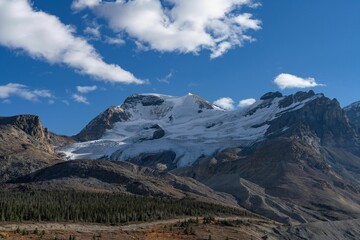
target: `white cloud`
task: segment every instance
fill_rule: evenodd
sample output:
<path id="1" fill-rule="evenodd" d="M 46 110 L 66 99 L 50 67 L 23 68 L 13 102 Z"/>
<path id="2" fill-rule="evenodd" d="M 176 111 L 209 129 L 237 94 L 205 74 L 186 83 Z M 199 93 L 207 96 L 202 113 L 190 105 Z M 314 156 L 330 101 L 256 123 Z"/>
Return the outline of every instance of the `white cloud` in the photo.
<path id="1" fill-rule="evenodd" d="M 77 10 L 81 10 L 87 7 L 92 7 L 99 4 L 102 1 L 100 0 L 74 0 L 71 6 L 73 8 L 71 9 Z"/>
<path id="2" fill-rule="evenodd" d="M 29 0 L 0 0 L 0 45 L 10 48 L 22 50 L 34 58 L 42 59 L 52 63 L 56 63 L 65 64 L 83 74 L 87 74 L 97 79 L 111 82 L 128 83 L 134 83 L 139 84 L 144 82 L 134 77 L 134 75 L 117 65 L 105 63 L 102 58 L 90 44 L 82 38 L 75 36 L 75 30 L 71 27 L 62 23 L 57 17 L 41 11 L 35 11 L 30 5 Z"/>
<path id="3" fill-rule="evenodd" d="M 77 94 L 73 94 L 72 96 L 74 100 L 74 101 L 85 104 L 91 104 L 87 101 L 89 100 L 84 96 Z"/>
<path id="4" fill-rule="evenodd" d="M 247 107 L 252 105 L 257 101 L 253 98 L 248 98 L 250 99 L 245 99 L 240 101 L 238 106 L 241 107 Z"/>
<path id="5" fill-rule="evenodd" d="M 105 43 L 109 44 L 110 45 L 116 45 L 120 46 L 125 44 L 125 40 L 124 40 L 118 35 L 117 37 L 113 37 L 105 36 Z"/>
<path id="6" fill-rule="evenodd" d="M 100 28 L 99 26 L 91 27 L 89 26 L 84 29 L 84 33 L 85 33 L 91 36 L 92 39 L 99 40 L 101 37 Z"/>
<path id="7" fill-rule="evenodd" d="M 97 88 L 97 86 L 93 85 L 95 86 L 78 86 L 76 87 L 78 92 L 83 93 L 88 93 L 96 90 Z"/>
<path id="8" fill-rule="evenodd" d="M 235 108 L 233 99 L 232 99 L 228 97 L 224 97 L 226 98 L 221 98 L 213 102 L 215 105 L 220 107 L 226 110 L 233 110 Z"/>
<path id="9" fill-rule="evenodd" d="M 118 33 L 126 33 L 134 40 L 136 44 L 145 48 L 166 52 L 197 53 L 203 49 L 207 49 L 211 51 L 211 58 L 215 58 L 222 55 L 232 48 L 254 40 L 251 36 L 247 35 L 247 30 L 257 30 L 261 29 L 261 21 L 253 18 L 251 14 L 247 13 L 240 13 L 242 7 L 247 6 L 252 7 L 257 4 L 252 0 L 168 0 L 164 2 L 160 0 L 137 0 L 127 1 L 119 0 L 114 2 L 103 2 L 95 4 L 88 4 L 98 16 L 105 18 L 108 22 L 111 29 Z"/>
<path id="10" fill-rule="evenodd" d="M 318 84 L 315 80 L 314 78 L 302 78 L 291 74 L 281 73 L 283 74 L 279 74 L 274 80 L 274 83 L 282 90 L 288 88 L 307 88 L 311 87 L 324 86 L 323 84 Z"/>
<path id="11" fill-rule="evenodd" d="M 14 83 L 8 83 L 8 84 L 0 86 L 0 99 L 4 99 L 6 100 L 11 97 L 15 96 L 31 101 L 36 101 L 40 99 L 38 98 L 54 98 L 54 97 L 49 90 L 37 90 L 39 89 L 32 90 L 30 89 L 25 85 Z"/>
<path id="12" fill-rule="evenodd" d="M 244 13 L 244 14 L 239 15 L 234 18 L 234 21 L 240 25 L 244 30 L 251 29 L 256 30 L 260 30 L 261 28 L 261 21 L 260 21 L 256 19 L 252 19 L 252 14 L 248 13 Z"/>
<path id="13" fill-rule="evenodd" d="M 33 94 L 39 97 L 46 98 L 52 98 L 53 96 L 49 90 L 35 90 L 34 89 Z"/>

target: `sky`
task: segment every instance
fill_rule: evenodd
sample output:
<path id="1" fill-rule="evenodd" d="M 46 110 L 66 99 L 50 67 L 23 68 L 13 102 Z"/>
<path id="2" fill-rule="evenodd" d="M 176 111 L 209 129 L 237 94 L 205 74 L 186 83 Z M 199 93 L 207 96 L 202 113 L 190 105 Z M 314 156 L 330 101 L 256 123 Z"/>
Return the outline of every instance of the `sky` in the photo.
<path id="1" fill-rule="evenodd" d="M 268 91 L 280 91 L 285 95 L 300 91 L 314 90 L 336 99 L 344 106 L 360 100 L 360 13 L 360 0 L 341 0 L 278 0 L 274 1 L 230 0 L 121 0 L 114 1 L 94 0 L 10 0 L 0 0 L 0 117 L 21 114 L 38 114 L 44 125 L 55 133 L 69 135 L 76 134 L 93 118 L 110 106 L 119 105 L 130 95 L 136 93 L 159 93 L 178 96 L 194 93 L 228 110 L 243 108 L 252 104 Z"/>

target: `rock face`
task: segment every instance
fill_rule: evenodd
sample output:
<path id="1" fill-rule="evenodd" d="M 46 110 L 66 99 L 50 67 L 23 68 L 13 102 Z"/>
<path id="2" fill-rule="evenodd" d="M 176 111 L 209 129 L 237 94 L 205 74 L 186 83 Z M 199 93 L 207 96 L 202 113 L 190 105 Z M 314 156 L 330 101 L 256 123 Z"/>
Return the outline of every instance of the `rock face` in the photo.
<path id="1" fill-rule="evenodd" d="M 0 120 L 0 181 L 5 181 L 10 179 L 33 171 L 55 162 L 61 161 L 60 156 L 55 152 L 53 143 L 60 145 L 65 145 L 74 142 L 67 138 L 55 135 L 42 126 L 42 124 L 38 116 L 26 115 L 18 115 L 20 116 L 6 117 L 1 117 Z"/>
<path id="2" fill-rule="evenodd" d="M 27 134 L 41 141 L 44 141 L 47 137 L 48 133 L 47 129 L 43 128 L 42 124 L 38 116 L 28 115 L 18 115 L 20 116 L 6 117 L 0 117 L 0 125 L 10 125 L 17 128 L 21 130 Z"/>
<path id="3" fill-rule="evenodd" d="M 279 98 L 283 96 L 280 92 L 269 92 L 265 94 L 259 99 L 262 100 L 266 100 L 270 99 Z"/>
<path id="4" fill-rule="evenodd" d="M 129 113 L 125 112 L 123 108 L 119 107 L 110 107 L 98 116 L 91 121 L 81 132 L 74 136 L 72 137 L 77 141 L 89 141 L 98 139 L 102 137 L 106 131 L 107 129 L 111 129 L 113 127 L 114 123 L 118 122 L 127 121 L 130 117 Z"/>
<path id="5" fill-rule="evenodd" d="M 358 102 L 356 102 L 344 108 L 344 112 L 345 111 L 348 118 L 352 125 L 353 124 L 356 128 L 357 130 L 360 134 L 360 101 Z"/>
<path id="6" fill-rule="evenodd" d="M 171 170 L 176 168 L 176 165 L 174 161 L 176 157 L 176 153 L 172 151 L 163 151 L 165 152 L 153 153 L 144 153 L 137 156 L 138 157 L 128 159 L 127 161 L 141 166 L 145 166 L 163 170 Z"/>
<path id="7" fill-rule="evenodd" d="M 332 100 L 324 96 L 323 97 L 317 98 L 309 102 L 301 108 L 284 114 L 270 122 L 270 126 L 267 131 L 267 135 L 270 137 L 282 135 L 304 135 L 313 134 L 320 140 L 320 144 L 328 146 L 335 146 L 348 148 L 352 148 L 353 151 L 358 152 L 359 146 L 359 137 L 356 131 L 349 122 L 344 112 L 341 108 L 339 102 L 335 99 Z M 302 101 L 315 95 L 311 91 L 308 93 L 304 93 L 300 92 L 296 94 L 288 96 L 278 104 L 282 107 L 291 105 L 295 101 Z M 288 128 L 284 131 L 284 127 Z"/>
<path id="8" fill-rule="evenodd" d="M 123 107 L 126 109 L 130 109 L 134 107 L 138 104 L 140 104 L 143 106 L 159 106 L 163 104 L 165 100 L 160 97 L 155 95 L 143 95 L 135 94 L 130 96 L 124 101 Z"/>

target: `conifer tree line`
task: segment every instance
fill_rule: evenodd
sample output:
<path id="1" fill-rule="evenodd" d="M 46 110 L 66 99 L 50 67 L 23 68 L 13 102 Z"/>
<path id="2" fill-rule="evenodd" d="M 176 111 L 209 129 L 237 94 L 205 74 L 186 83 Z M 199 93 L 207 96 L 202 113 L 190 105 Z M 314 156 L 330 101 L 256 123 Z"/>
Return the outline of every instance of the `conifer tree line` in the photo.
<path id="1" fill-rule="evenodd" d="M 177 200 L 175 199 L 163 199 L 114 193 L 98 193 L 71 191 L 28 191 L 24 192 L 16 191 L 0 191 L 0 221 L 9 221 L 16 222 L 23 221 L 84 222 L 114 224 L 165 219 L 181 216 L 202 216 L 211 214 L 216 215 L 232 215 L 245 216 L 249 213 L 240 210 L 228 207 L 186 199 Z"/>

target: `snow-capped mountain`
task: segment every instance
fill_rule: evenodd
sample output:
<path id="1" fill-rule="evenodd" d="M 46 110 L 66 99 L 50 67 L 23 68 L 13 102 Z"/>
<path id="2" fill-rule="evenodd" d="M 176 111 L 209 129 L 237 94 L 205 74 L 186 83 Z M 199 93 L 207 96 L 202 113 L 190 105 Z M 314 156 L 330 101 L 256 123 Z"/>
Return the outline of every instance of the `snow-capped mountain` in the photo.
<path id="1" fill-rule="evenodd" d="M 233 147 L 246 147 L 252 145 L 281 132 L 285 132 L 290 126 L 284 125 L 279 128 L 270 127 L 275 120 L 288 113 L 297 111 L 316 99 L 324 98 L 323 94 L 316 94 L 311 91 L 307 93 L 301 92 L 294 95 L 284 96 L 278 92 L 265 94 L 253 105 L 245 109 L 226 111 L 206 101 L 198 96 L 191 94 L 180 97 L 156 94 L 149 94 L 133 95 L 127 98 L 122 105 L 110 108 L 90 122 L 76 137 L 83 142 L 73 144 L 60 149 L 69 159 L 98 159 L 127 160 L 146 154 L 159 154 L 165 152 L 172 152 L 163 163 L 169 167 L 173 162 L 177 167 L 190 165 L 203 156 L 209 156 L 226 148 Z"/>
<path id="2" fill-rule="evenodd" d="M 223 200 L 224 198 L 205 189 L 204 185 L 222 193 L 242 207 L 277 221 L 286 223 L 324 220 L 329 221 L 360 217 L 360 134 L 354 125 L 358 119 L 356 104 L 342 110 L 338 101 L 310 91 L 284 96 L 278 92 L 267 93 L 250 107 L 233 111 L 226 111 L 193 94 L 180 97 L 155 94 L 130 95 L 122 105 L 109 108 L 92 120 L 80 133 L 72 137 L 78 142 L 74 143 L 70 139 L 57 136 L 47 136 L 36 118 L 10 118 L 17 120 L 0 119 L 3 130 L 3 159 L 5 166 L 2 172 L 6 172 L 10 169 L 17 173 L 19 168 L 7 160 L 14 158 L 15 154 L 21 153 L 16 165 L 28 170 L 30 165 L 34 170 L 44 167 L 37 162 L 40 158 L 53 159 L 54 155 L 45 155 L 40 145 L 34 153 L 32 145 L 27 142 L 34 137 L 43 139 L 52 146 L 65 146 L 57 149 L 71 159 L 101 159 L 97 161 L 69 161 L 41 169 L 15 181 L 29 186 L 56 189 L 89 189 L 123 191 L 144 195 L 158 194 L 162 195 L 198 193 L 203 196 L 204 191 L 209 193 L 206 198 Z M 171 182 L 164 182 L 166 176 L 172 174 L 188 178 L 171 177 Z M 105 161 L 108 160 L 125 160 L 131 163 L 116 161 Z M 31 158 L 23 164 L 24 157 Z M 15 147 L 14 139 L 20 140 Z M 352 119 L 350 112 L 355 114 Z"/>

